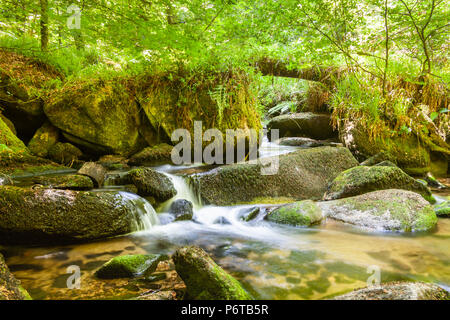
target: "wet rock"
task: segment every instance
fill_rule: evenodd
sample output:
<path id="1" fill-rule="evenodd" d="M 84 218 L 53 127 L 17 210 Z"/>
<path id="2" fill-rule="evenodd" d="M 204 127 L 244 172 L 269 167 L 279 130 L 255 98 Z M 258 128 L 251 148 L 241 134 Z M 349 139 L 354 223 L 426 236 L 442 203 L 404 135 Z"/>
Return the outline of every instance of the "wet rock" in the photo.
<path id="1" fill-rule="evenodd" d="M 142 169 L 135 169 L 130 171 L 127 176 L 127 179 L 138 188 L 139 195 L 144 196 L 151 196 L 155 197 L 159 201 L 164 201 L 168 200 L 177 194 L 173 184 L 169 177 L 165 175 L 154 170 L 147 168 Z"/>
<path id="2" fill-rule="evenodd" d="M 13 180 L 7 175 L 0 173 L 0 186 L 7 185 L 13 185 Z"/>
<path id="3" fill-rule="evenodd" d="M 22 243 L 26 244 L 70 242 L 99 239 L 129 233 L 135 230 L 136 221 L 139 217 L 134 205 L 119 193 L 115 192 L 97 192 L 60 190 L 40 188 L 21 188 L 9 186 L 2 186 L 0 192 L 0 241 L 7 244 Z"/>
<path id="4" fill-rule="evenodd" d="M 323 214 L 321 209 L 314 201 L 308 200 L 298 202 L 294 203 L 285 205 L 274 210 L 265 217 L 269 221 L 281 224 L 285 224 L 295 226 L 309 226 L 320 223 L 323 218 Z"/>
<path id="5" fill-rule="evenodd" d="M 70 164 L 77 160 L 82 154 L 82 153 L 78 148 L 73 145 L 69 143 L 64 143 L 58 142 L 51 147 L 48 153 L 48 157 L 52 160 L 58 163 L 69 165 Z"/>
<path id="6" fill-rule="evenodd" d="M 40 185 L 53 189 L 74 190 L 90 190 L 94 188 L 94 185 L 91 179 L 85 176 L 79 175 L 63 175 L 59 176 L 45 176 L 37 177 L 33 178 L 33 182 Z"/>
<path id="7" fill-rule="evenodd" d="M 241 219 L 247 222 L 249 222 L 256 219 L 257 218 L 261 211 L 259 207 L 254 207 L 244 211 L 241 216 Z"/>
<path id="8" fill-rule="evenodd" d="M 127 156 L 141 150 L 146 143 L 139 133 L 137 119 L 139 112 L 138 106 L 135 99 L 118 80 L 86 82 L 81 81 L 66 85 L 62 90 L 58 91 L 44 107 L 45 114 L 53 125 L 62 130 L 67 140 L 88 150 L 93 154 L 117 154 Z"/>
<path id="9" fill-rule="evenodd" d="M 190 220 L 192 220 L 193 214 L 193 204 L 189 201 L 184 199 L 180 199 L 173 202 L 170 207 L 169 212 L 175 216 L 175 221 Z"/>
<path id="10" fill-rule="evenodd" d="M 385 283 L 357 290 L 334 298 L 334 300 L 450 300 L 450 293 L 436 285 L 430 283 L 416 282 L 391 282 L 389 283 Z"/>
<path id="11" fill-rule="evenodd" d="M 319 140 L 329 139 L 337 136 L 337 132 L 334 131 L 331 122 L 331 116 L 328 114 L 319 114 L 308 112 L 298 113 L 278 116 L 272 119 L 267 126 L 269 140 L 271 136 L 271 130 L 275 129 L 279 129 L 279 137 L 306 137 Z"/>
<path id="12" fill-rule="evenodd" d="M 223 166 L 204 173 L 195 174 L 189 177 L 191 183 L 206 204 L 229 205 L 252 202 L 262 198 L 291 198 L 300 200 L 305 199 L 321 199 L 326 190 L 329 183 L 341 172 L 359 164 L 347 148 L 323 147 L 309 149 L 301 149 L 291 153 L 273 157 L 265 158 L 263 164 L 257 161 Z M 263 168 L 269 168 L 272 163 L 274 170 L 264 172 Z"/>
<path id="13" fill-rule="evenodd" d="M 176 271 L 185 283 L 187 288 L 185 299 L 202 300 L 252 300 L 251 296 L 245 291 L 237 280 L 227 273 L 212 260 L 205 251 L 198 247 L 190 246 L 178 249 L 173 256 Z"/>
<path id="14" fill-rule="evenodd" d="M 48 156 L 50 149 L 58 142 L 59 136 L 59 130 L 48 122 L 46 122 L 43 126 L 38 129 L 29 143 L 28 148 L 33 155 L 44 158 Z"/>
<path id="15" fill-rule="evenodd" d="M 2 255 L 0 253 L 0 300 L 31 300 L 31 298 L 27 291 L 20 285 L 20 281 L 17 280 L 9 270 Z"/>
<path id="16" fill-rule="evenodd" d="M 345 171 L 339 174 L 331 183 L 323 199 L 326 200 L 331 200 L 354 196 L 377 190 L 394 189 L 401 189 L 413 191 L 419 193 L 430 202 L 434 202 L 431 192 L 428 188 L 405 173 L 399 167 L 377 166 L 370 167 L 364 166 L 358 166 Z"/>
<path id="17" fill-rule="evenodd" d="M 418 194 L 414 192 L 402 190 L 391 189 L 389 190 L 376 191 L 354 197 L 332 201 L 318 203 L 325 215 L 336 220 L 362 227 L 366 229 L 377 231 L 398 231 L 402 232 L 425 231 L 434 228 L 437 222 L 437 217 L 431 205 Z"/>
<path id="18" fill-rule="evenodd" d="M 438 217 L 450 217 L 450 201 L 448 200 L 441 203 L 439 204 L 434 207 L 435 212 Z"/>
<path id="19" fill-rule="evenodd" d="M 171 157 L 171 153 L 173 148 L 173 146 L 164 143 L 154 146 L 146 148 L 134 155 L 129 159 L 128 164 L 132 166 L 155 166 L 163 164 L 172 163 Z"/>
<path id="20" fill-rule="evenodd" d="M 425 181 L 427 182 L 428 186 L 439 189 L 444 189 L 448 188 L 448 187 L 440 182 L 429 172 L 428 172 L 425 177 Z"/>
<path id="21" fill-rule="evenodd" d="M 127 255 L 116 257 L 112 259 L 106 263 L 99 269 L 95 272 L 95 276 L 102 279 L 129 278 L 144 275 L 149 275 L 155 271 L 160 261 L 166 260 L 169 258 L 164 255 L 156 255 L 152 254 L 144 255 L 141 254 L 137 255 Z"/>
<path id="22" fill-rule="evenodd" d="M 94 162 L 88 162 L 83 164 L 83 165 L 78 172 L 78 174 L 86 176 L 92 179 L 92 180 L 97 188 L 103 185 L 107 171 L 103 166 Z"/>
<path id="23" fill-rule="evenodd" d="M 335 147 L 342 146 L 342 144 L 329 140 L 315 140 L 310 138 L 300 137 L 286 137 L 278 140 L 278 144 L 285 146 L 292 146 L 296 147 L 309 148 L 325 146 L 333 146 Z"/>
<path id="24" fill-rule="evenodd" d="M 227 225 L 231 225 L 232 224 L 226 217 L 222 216 L 218 217 L 215 221 L 214 219 L 213 224 Z"/>

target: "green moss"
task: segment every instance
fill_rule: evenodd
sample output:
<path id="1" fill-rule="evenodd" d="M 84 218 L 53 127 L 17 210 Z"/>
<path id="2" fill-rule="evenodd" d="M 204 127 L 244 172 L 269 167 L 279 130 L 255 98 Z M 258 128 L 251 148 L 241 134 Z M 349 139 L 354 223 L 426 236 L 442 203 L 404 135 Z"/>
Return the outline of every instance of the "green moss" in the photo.
<path id="1" fill-rule="evenodd" d="M 323 217 L 322 212 L 315 202 L 308 200 L 306 200 L 283 206 L 273 211 L 267 216 L 267 220 L 278 223 L 282 224 L 286 224 L 294 226 L 309 226 L 315 224 L 320 223 Z"/>
<path id="2" fill-rule="evenodd" d="M 42 177 L 38 177 L 32 180 L 35 183 L 40 184 L 44 186 L 56 189 L 81 190 L 89 190 L 94 188 L 93 181 L 89 177 L 81 175 L 60 175 L 62 176 Z"/>
<path id="3" fill-rule="evenodd" d="M 376 199 L 371 198 L 363 199 L 356 197 L 339 200 L 340 205 L 344 205 L 347 209 L 376 216 L 382 216 L 389 215 L 389 219 L 400 223 L 400 227 L 398 229 L 406 232 L 430 230 L 436 225 L 437 221 L 436 215 L 430 205 L 424 206 L 418 205 L 417 200 L 412 198 L 402 197 L 392 195 L 388 198 L 384 199 Z"/>
<path id="4" fill-rule="evenodd" d="M 59 134 L 58 130 L 54 127 L 48 122 L 39 128 L 29 143 L 28 147 L 32 154 L 39 157 L 47 157 L 50 149 L 54 145 L 58 142 Z"/>
<path id="5" fill-rule="evenodd" d="M 200 248 L 191 246 L 178 249 L 173 256 L 173 260 L 175 264 L 176 271 L 186 284 L 187 290 L 186 298 L 197 300 L 252 300 L 251 296 L 245 291 L 237 280 L 227 273 L 221 268 Z"/>
<path id="6" fill-rule="evenodd" d="M 162 255 L 155 255 L 151 254 L 149 255 L 127 255 L 116 257 L 112 259 L 105 264 L 98 270 L 95 272 L 95 276 L 102 279 L 125 278 L 134 277 L 142 275 L 149 275 L 155 271 L 160 261 L 167 259 L 169 257 Z"/>
<path id="7" fill-rule="evenodd" d="M 65 85 L 63 89 L 52 95 L 44 110 L 51 123 L 66 133 L 65 138 L 72 142 L 83 146 L 95 154 L 118 154 L 128 156 L 142 149 L 145 145 L 145 141 L 139 134 L 139 123 L 138 119 L 139 111 L 135 98 L 128 88 L 126 79 L 118 78 L 107 81 L 97 80 L 87 81 L 76 81 Z"/>
<path id="8" fill-rule="evenodd" d="M 429 203 L 434 203 L 434 199 L 429 188 L 406 174 L 400 169 L 396 167 L 382 166 L 375 166 L 371 167 L 363 166 L 358 166 L 345 171 L 339 174 L 330 185 L 327 192 L 324 197 L 325 200 L 330 200 L 354 196 L 378 190 L 395 189 L 401 189 L 413 191 L 421 194 Z"/>
<path id="9" fill-rule="evenodd" d="M 446 201 L 434 207 L 435 212 L 437 216 L 442 217 L 449 217 L 450 215 L 450 201 Z"/>

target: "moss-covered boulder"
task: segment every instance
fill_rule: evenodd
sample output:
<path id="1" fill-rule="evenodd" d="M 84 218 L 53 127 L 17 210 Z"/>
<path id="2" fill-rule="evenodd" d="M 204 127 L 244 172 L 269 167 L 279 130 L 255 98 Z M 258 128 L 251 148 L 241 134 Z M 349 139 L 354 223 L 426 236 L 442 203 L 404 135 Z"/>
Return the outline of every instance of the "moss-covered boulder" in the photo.
<path id="1" fill-rule="evenodd" d="M 131 170 L 126 177 L 127 180 L 138 188 L 138 194 L 142 196 L 151 196 L 155 198 L 159 201 L 165 201 L 175 196 L 177 192 L 172 182 L 169 177 L 152 169 L 146 168 L 140 168 Z"/>
<path id="2" fill-rule="evenodd" d="M 359 166 L 347 170 L 339 174 L 331 183 L 324 197 L 324 200 L 331 200 L 355 196 L 369 192 L 378 190 L 393 189 L 401 189 L 413 191 L 419 193 L 430 202 L 434 202 L 430 189 L 414 179 L 397 167 L 381 166 L 365 167 L 367 166 Z"/>
<path id="3" fill-rule="evenodd" d="M 172 258 L 175 264 L 175 269 L 186 285 L 187 289 L 185 298 L 189 300 L 252 300 L 251 296 L 244 290 L 238 281 L 217 265 L 205 251 L 198 247 L 191 246 L 178 249 L 174 254 Z"/>
<path id="4" fill-rule="evenodd" d="M 265 217 L 269 221 L 281 224 L 285 224 L 295 226 L 309 226 L 320 223 L 323 218 L 323 214 L 321 209 L 314 201 L 308 200 L 297 202 L 290 204 L 285 205 L 274 210 Z"/>
<path id="5" fill-rule="evenodd" d="M 437 216 L 440 217 L 450 217 L 450 201 L 448 200 L 436 205 L 435 205 L 434 209 Z"/>
<path id="6" fill-rule="evenodd" d="M 83 154 L 80 149 L 69 143 L 64 143 L 58 142 L 49 149 L 48 156 L 50 159 L 58 163 L 69 165 L 80 158 Z"/>
<path id="7" fill-rule="evenodd" d="M 20 134 L 20 138 L 28 141 L 36 131 L 45 121 L 45 116 L 43 110 L 45 95 L 44 89 L 49 87 L 51 83 L 63 79 L 63 76 L 53 67 L 45 63 L 41 60 L 30 58 L 17 53 L 0 49 L 0 103 L 3 109 L 4 115 L 12 121 Z"/>
<path id="8" fill-rule="evenodd" d="M 246 72 L 234 70 L 222 73 L 203 71 L 190 74 L 167 74 L 145 75 L 137 79 L 137 98 L 153 128 L 157 129 L 159 139 L 170 139 L 174 131 L 181 128 L 189 131 L 190 135 L 194 138 L 194 121 L 201 121 L 203 133 L 212 127 L 221 131 L 224 144 L 226 140 L 226 129 L 243 129 L 236 140 L 242 139 L 248 141 L 249 129 L 255 129 L 257 133 L 262 129 L 260 117 L 256 109 L 257 102 L 256 95 L 252 87 L 252 81 Z M 204 139 L 203 143 L 204 147 L 210 143 Z"/>
<path id="9" fill-rule="evenodd" d="M 434 284 L 421 282 L 391 282 L 387 283 L 384 283 L 380 285 L 371 286 L 366 288 L 358 289 L 346 294 L 334 298 L 334 300 L 449 300 L 450 296 L 449 292 Z"/>
<path id="10" fill-rule="evenodd" d="M 171 157 L 171 153 L 173 148 L 171 145 L 164 143 L 151 147 L 147 147 L 138 153 L 134 155 L 129 159 L 128 164 L 132 166 L 155 166 L 163 164 L 172 163 Z"/>
<path id="11" fill-rule="evenodd" d="M 321 199 L 326 190 L 329 183 L 341 172 L 359 164 L 347 148 L 331 147 L 319 147 L 311 149 L 304 149 L 275 157 L 265 158 L 263 164 L 257 161 L 223 166 L 204 173 L 195 174 L 190 177 L 190 181 L 204 202 L 208 204 L 227 205 L 242 203 L 248 203 L 260 198 L 291 198 L 299 200 L 312 199 Z M 270 163 L 275 170 L 262 170 L 266 168 L 270 168 Z"/>
<path id="12" fill-rule="evenodd" d="M 354 197 L 325 202 L 318 203 L 325 215 L 336 220 L 355 225 L 369 230 L 380 231 L 395 231 L 402 232 L 425 231 L 434 228 L 437 222 L 437 218 L 432 206 L 418 194 L 414 192 L 402 190 L 391 189 L 389 190 L 377 191 L 368 193 Z"/>
<path id="13" fill-rule="evenodd" d="M 141 136 L 138 129 L 139 109 L 134 97 L 126 87 L 127 82 L 116 79 L 111 81 L 76 82 L 68 84 L 61 90 L 54 93 L 44 108 L 45 113 L 52 124 L 63 131 L 64 137 L 74 144 L 82 146 L 91 153 L 98 154 L 111 154 L 130 155 L 142 149 L 146 145 L 145 141 Z"/>
<path id="14" fill-rule="evenodd" d="M 53 189 L 72 190 L 90 190 L 94 188 L 94 184 L 90 178 L 82 175 L 60 175 L 56 176 L 41 176 L 33 178 L 33 182 L 42 186 Z"/>
<path id="15" fill-rule="evenodd" d="M 302 137 L 284 137 L 275 142 L 277 143 L 284 146 L 292 146 L 296 147 L 309 148 L 325 146 L 343 146 L 341 145 L 343 144 L 332 141 L 334 139 L 324 140 L 315 140 L 310 138 Z"/>
<path id="16" fill-rule="evenodd" d="M 155 271 L 160 261 L 169 259 L 164 255 L 149 254 L 147 255 L 139 254 L 137 255 L 125 255 L 113 258 L 106 263 L 99 269 L 95 272 L 95 276 L 102 279 L 128 278 L 145 275 L 149 275 Z"/>
<path id="17" fill-rule="evenodd" d="M 413 175 L 423 175 L 430 171 L 437 176 L 446 176 L 448 169 L 448 158 L 450 155 L 450 146 L 443 141 L 441 142 L 442 146 L 431 146 L 422 141 L 416 136 L 412 134 L 401 136 L 380 135 L 376 138 L 371 138 L 367 129 L 352 121 L 348 121 L 340 126 L 339 133 L 340 139 L 344 145 L 350 149 L 355 156 L 361 161 L 367 158 L 381 154 L 384 158 L 378 161 L 390 160 L 395 163 L 407 173 Z"/>
<path id="18" fill-rule="evenodd" d="M 0 253 L 0 300 L 30 300 L 31 298 L 26 290 L 20 285 L 20 281 L 17 280 L 9 270 L 2 255 Z"/>
<path id="19" fill-rule="evenodd" d="M 269 140 L 271 137 L 271 131 L 275 129 L 279 129 L 279 137 L 306 137 L 318 140 L 322 140 L 332 138 L 337 136 L 337 132 L 335 132 L 331 123 L 331 116 L 328 114 L 319 114 L 308 112 L 299 113 L 283 115 L 274 118 L 267 124 Z"/>
<path id="20" fill-rule="evenodd" d="M 12 177 L 22 177 L 51 172 L 65 171 L 68 169 L 48 160 L 33 156 L 29 151 L 23 142 L 19 139 L 17 137 L 4 122 L 0 118 L 0 173 L 6 174 Z"/>
<path id="21" fill-rule="evenodd" d="M 0 110 L 0 119 L 6 124 L 13 134 L 17 136 L 17 132 L 14 125 L 12 121 L 11 121 L 1 113 L 1 107 Z"/>
<path id="22" fill-rule="evenodd" d="M 37 130 L 35 134 L 31 140 L 28 144 L 28 148 L 33 155 L 44 158 L 48 156 L 50 149 L 58 142 L 59 136 L 59 130 L 48 122 L 46 122 L 42 127 Z"/>
<path id="23" fill-rule="evenodd" d="M 134 232 L 141 215 L 131 200 L 119 193 L 115 192 L 98 192 L 59 190 L 42 188 L 21 188 L 10 186 L 1 186 L 0 191 L 0 242 L 5 243 L 26 243 L 31 244 L 51 242 L 69 242 L 90 240 L 104 238 Z"/>

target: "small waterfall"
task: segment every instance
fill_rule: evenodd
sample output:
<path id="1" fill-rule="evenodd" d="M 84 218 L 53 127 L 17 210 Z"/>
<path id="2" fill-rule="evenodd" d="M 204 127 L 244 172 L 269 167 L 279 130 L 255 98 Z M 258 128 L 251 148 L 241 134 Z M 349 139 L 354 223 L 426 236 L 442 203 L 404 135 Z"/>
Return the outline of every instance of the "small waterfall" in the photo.
<path id="1" fill-rule="evenodd" d="M 194 212 L 198 210 L 202 207 L 202 203 L 200 198 L 193 189 L 183 177 L 171 174 L 165 172 L 161 172 L 170 178 L 177 192 L 176 196 L 163 203 L 160 208 L 164 211 L 168 211 L 172 203 L 176 200 L 180 199 L 184 199 L 190 201 L 193 205 Z"/>
<path id="2" fill-rule="evenodd" d="M 138 231 L 149 230 L 154 226 L 159 224 L 159 220 L 157 215 L 154 209 L 150 203 L 145 199 L 137 195 L 131 193 L 125 192 L 119 192 L 119 194 L 123 200 L 127 202 L 132 204 L 133 208 L 136 210 L 135 213 L 136 218 L 133 223 L 133 230 Z"/>

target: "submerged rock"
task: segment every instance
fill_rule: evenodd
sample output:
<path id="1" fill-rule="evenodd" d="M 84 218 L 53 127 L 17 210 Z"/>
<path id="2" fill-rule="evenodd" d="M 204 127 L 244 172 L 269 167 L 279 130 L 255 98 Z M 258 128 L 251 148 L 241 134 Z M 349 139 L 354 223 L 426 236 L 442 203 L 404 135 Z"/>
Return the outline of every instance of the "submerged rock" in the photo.
<path id="1" fill-rule="evenodd" d="M 107 170 L 101 165 L 94 162 L 88 162 L 83 164 L 83 166 L 79 169 L 78 174 L 86 176 L 92 179 L 92 180 L 95 184 L 97 188 L 103 185 L 107 172 Z"/>
<path id="2" fill-rule="evenodd" d="M 94 185 L 91 179 L 85 176 L 79 175 L 61 175 L 59 176 L 44 176 L 33 178 L 33 182 L 49 188 L 55 189 L 78 190 L 90 190 L 94 188 Z"/>
<path id="3" fill-rule="evenodd" d="M 38 129 L 31 140 L 28 145 L 29 150 L 33 155 L 44 158 L 48 156 L 50 149 L 58 142 L 59 136 L 59 130 L 48 122 L 46 122 L 42 127 Z"/>
<path id="4" fill-rule="evenodd" d="M 438 217 L 450 217 L 450 201 L 448 200 L 442 203 L 435 206 L 434 208 L 435 212 Z"/>
<path id="5" fill-rule="evenodd" d="M 189 300 L 252 300 L 251 296 L 244 290 L 238 281 L 217 265 L 205 251 L 198 247 L 191 246 L 178 249 L 173 256 L 173 260 L 175 264 L 175 269 L 186 285 L 187 289 L 185 298 Z"/>
<path id="6" fill-rule="evenodd" d="M 148 255 L 139 254 L 137 255 L 127 255 L 116 257 L 110 260 L 106 263 L 99 269 L 95 272 L 95 276 L 102 279 L 129 278 L 144 275 L 149 275 L 155 271 L 160 261 L 166 260 L 169 258 L 164 255 L 146 254 Z"/>
<path id="7" fill-rule="evenodd" d="M 9 270 L 2 255 L 0 253 L 0 300 L 31 300 L 31 298 L 27 291 L 20 285 L 20 281 L 17 280 Z"/>
<path id="8" fill-rule="evenodd" d="M 190 201 L 183 199 L 178 199 L 172 203 L 170 207 L 169 212 L 175 216 L 175 221 L 190 220 L 192 220 L 193 214 L 193 205 Z"/>
<path id="9" fill-rule="evenodd" d="M 142 295 L 138 297 L 137 297 L 130 300 L 154 300 L 152 301 L 159 300 L 176 300 L 177 295 L 175 291 L 169 290 L 165 290 L 167 291 L 157 291 Z"/>
<path id="10" fill-rule="evenodd" d="M 175 196 L 177 192 L 172 182 L 169 177 L 152 169 L 146 168 L 140 169 L 134 169 L 129 172 L 127 176 L 127 179 L 138 188 L 139 195 L 144 196 L 150 196 L 154 197 L 159 201 L 165 201 Z"/>
<path id="11" fill-rule="evenodd" d="M 341 172 L 359 164 L 347 148 L 323 147 L 309 149 L 302 149 L 291 153 L 264 159 L 263 164 L 256 161 L 223 166 L 204 173 L 200 173 L 190 176 L 191 183 L 206 204 L 228 205 L 251 202 L 263 198 L 277 198 L 310 199 L 320 199 L 326 191 L 329 183 Z M 262 175 L 262 168 L 271 167 L 264 164 L 274 164 L 275 170 Z"/>
<path id="12" fill-rule="evenodd" d="M 267 215 L 266 218 L 269 221 L 281 224 L 286 224 L 294 226 L 309 226 L 320 223 L 323 218 L 323 214 L 321 208 L 314 202 L 310 200 L 305 200 L 298 202 L 294 203 L 283 206 L 276 209 Z"/>
<path id="13" fill-rule="evenodd" d="M 399 167 L 377 166 L 370 167 L 364 166 L 358 166 L 345 171 L 339 174 L 330 185 L 323 199 L 326 200 L 331 200 L 354 196 L 377 190 L 394 189 L 401 189 L 413 191 L 421 194 L 428 201 L 433 202 L 433 198 L 431 192 L 428 188 L 405 173 Z"/>
<path id="14" fill-rule="evenodd" d="M 332 201 L 318 203 L 327 217 L 347 223 L 377 231 L 398 231 L 402 232 L 425 231 L 434 228 L 437 222 L 437 218 L 432 206 L 418 194 L 414 192 L 402 190 L 391 189 L 389 190 L 376 191 L 354 197 Z"/>
<path id="15" fill-rule="evenodd" d="M 52 160 L 58 163 L 65 164 L 67 165 L 72 163 L 77 160 L 82 154 L 82 153 L 78 148 L 73 145 L 69 143 L 64 143 L 58 142 L 51 147 L 48 153 L 48 157 Z"/>
<path id="16" fill-rule="evenodd" d="M 146 148 L 134 155 L 129 159 L 128 164 L 132 166 L 155 166 L 163 164 L 172 163 L 171 157 L 171 153 L 173 148 L 173 146 L 164 143 L 154 146 Z"/>
<path id="17" fill-rule="evenodd" d="M 279 137 L 306 137 L 319 140 L 329 139 L 337 136 L 337 132 L 335 132 L 331 123 L 331 116 L 328 114 L 319 114 L 308 112 L 298 113 L 278 116 L 272 119 L 267 126 L 269 140 L 271 136 L 270 132 L 275 129 L 279 129 Z"/>
<path id="18" fill-rule="evenodd" d="M 48 189 L 39 188 L 35 189 L 4 186 L 0 188 L 0 240 L 4 243 L 22 243 L 33 244 L 50 242 L 55 243 L 59 241 L 68 242 L 99 239 L 129 233 L 135 230 L 136 221 L 140 218 L 133 204 L 116 192 L 90 192 Z"/>
<path id="19" fill-rule="evenodd" d="M 385 283 L 357 290 L 334 298 L 334 300 L 450 300 L 450 293 L 434 284 L 419 282 L 391 282 L 389 283 Z"/>

